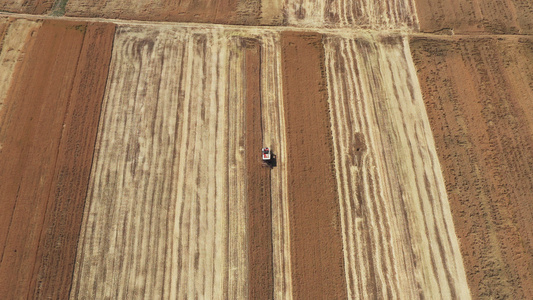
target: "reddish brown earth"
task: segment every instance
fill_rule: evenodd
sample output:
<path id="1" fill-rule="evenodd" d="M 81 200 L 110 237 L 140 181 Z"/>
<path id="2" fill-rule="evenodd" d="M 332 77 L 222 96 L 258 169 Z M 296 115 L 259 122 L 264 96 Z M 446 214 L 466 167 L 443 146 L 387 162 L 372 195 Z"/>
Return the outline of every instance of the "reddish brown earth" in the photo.
<path id="1" fill-rule="evenodd" d="M 246 120 L 246 171 L 247 177 L 246 181 L 247 191 L 248 211 L 249 267 L 249 299 L 273 299 L 272 228 L 271 203 L 270 168 L 262 166 L 261 151 L 263 144 L 260 85 L 261 47 L 257 40 L 245 40 L 246 104 L 245 116 Z"/>
<path id="2" fill-rule="evenodd" d="M 334 167 L 333 148 L 328 109 L 327 94 L 324 68 L 324 52 L 322 44 L 322 35 L 314 33 L 281 32 L 281 40 L 285 115 L 287 131 L 287 150 L 288 186 L 293 293 L 294 299 L 345 299 L 347 295 L 344 269 L 342 241 L 338 200 Z"/>
<path id="3" fill-rule="evenodd" d="M 168 1 L 158 0 L 154 1 L 142 0 L 134 2 L 121 0 L 112 0 L 100 1 L 96 3 L 92 0 L 69 0 L 66 7 L 66 16 L 96 17 L 138 20 L 185 22 L 213 23 L 232 24 L 258 24 L 260 13 L 260 0 L 224 0 L 208 1 L 204 0 L 200 1 L 193 0 L 173 1 Z"/>
<path id="4" fill-rule="evenodd" d="M 510 0 L 506 1 L 494 0 L 415 0 L 416 4 L 420 30 L 426 32 L 437 32 L 437 31 L 453 29 L 455 33 L 478 32 L 524 34 L 533 33 L 533 2 L 520 0 Z"/>
<path id="5" fill-rule="evenodd" d="M 38 298 L 67 298 L 69 291 L 96 135 L 101 103 L 105 86 L 114 33 L 114 24 L 93 24 L 53 21 L 45 21 L 39 31 L 32 49 L 26 55 L 20 70 L 8 95 L 0 119 L 0 193 L 2 197 L 0 204 L 0 294 L 10 300 L 17 297 Z"/>
<path id="6" fill-rule="evenodd" d="M 39 14 L 44 14 L 50 11 L 54 3 L 54 0 L 8 0 L 0 2 L 0 11 L 12 12 L 16 13 Z"/>
<path id="7" fill-rule="evenodd" d="M 474 298 L 509 299 L 526 299 L 533 294 L 533 101 L 533 38 L 508 37 L 504 38 L 436 39 L 412 38 L 411 48 L 443 171 L 457 235 L 459 239 L 470 289 Z"/>

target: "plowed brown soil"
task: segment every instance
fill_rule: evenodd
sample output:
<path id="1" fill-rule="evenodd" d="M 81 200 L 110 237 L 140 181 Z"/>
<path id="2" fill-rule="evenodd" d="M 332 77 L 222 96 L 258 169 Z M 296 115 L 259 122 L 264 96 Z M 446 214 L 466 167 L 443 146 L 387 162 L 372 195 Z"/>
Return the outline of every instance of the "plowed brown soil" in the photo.
<path id="1" fill-rule="evenodd" d="M 100 1 L 96 3 L 92 0 L 69 0 L 66 6 L 66 16 L 98 17 L 139 20 L 188 22 L 235 24 L 258 24 L 260 13 L 260 0 L 228 0 L 204 1 L 184 0 L 186 1 L 144 0 L 136 1 L 112 0 Z"/>
<path id="2" fill-rule="evenodd" d="M 506 33 L 520 33 L 524 34 L 533 33 L 533 2 L 520 0 L 510 0 L 506 1 L 496 0 L 416 0 L 417 12 L 421 31 L 427 32 L 446 31 L 452 30 L 456 33 L 475 32 Z"/>
<path id="3" fill-rule="evenodd" d="M 48 12 L 52 7 L 54 0 L 8 0 L 0 2 L 0 11 L 14 12 L 16 13 L 39 14 L 44 14 Z"/>
<path id="4" fill-rule="evenodd" d="M 101 102 L 105 85 L 115 25 L 77 23 L 56 21 L 45 21 L 38 33 L 34 45 L 25 58 L 19 75 L 6 99 L 5 108 L 0 116 L 0 193 L 2 197 L 0 204 L 0 256 L 0 294 L 9 299 L 21 297 L 66 298 L 69 292 L 92 157 Z"/>
<path id="5" fill-rule="evenodd" d="M 337 196 L 332 143 L 324 68 L 324 52 L 322 44 L 322 35 L 313 33 L 283 32 L 281 36 L 284 97 L 287 134 L 287 148 L 288 188 L 290 224 L 293 295 L 295 299 L 345 299 L 347 295 L 344 268 L 342 242 L 339 214 L 339 204 Z"/>
<path id="6" fill-rule="evenodd" d="M 246 178 L 248 210 L 249 262 L 249 299 L 273 299 L 272 232 L 270 168 L 262 166 L 260 151 L 263 145 L 261 102 L 260 70 L 261 66 L 261 46 L 257 40 L 247 40 L 245 54 L 246 82 L 246 112 L 245 116 L 246 120 Z"/>
<path id="7" fill-rule="evenodd" d="M 443 171 L 451 207 L 471 292 L 475 298 L 505 299 L 525 299 L 533 295 L 533 215 L 533 113 L 533 40 L 529 38 L 509 38 L 436 39 L 412 38 L 411 47 Z"/>

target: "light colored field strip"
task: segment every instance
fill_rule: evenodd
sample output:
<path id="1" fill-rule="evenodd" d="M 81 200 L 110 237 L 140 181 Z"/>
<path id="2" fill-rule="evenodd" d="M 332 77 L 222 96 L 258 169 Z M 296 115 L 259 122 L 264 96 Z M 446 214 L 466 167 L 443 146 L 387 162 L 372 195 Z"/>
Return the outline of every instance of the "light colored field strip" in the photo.
<path id="1" fill-rule="evenodd" d="M 418 28 L 418 24 L 414 0 L 363 0 L 359 1 L 347 0 L 328 1 L 320 0 L 286 0 L 286 8 L 288 11 L 288 24 L 297 26 L 355 27 L 382 29 Z"/>
<path id="2" fill-rule="evenodd" d="M 271 170 L 272 224 L 274 283 L 274 299 L 292 299 L 292 284 L 291 280 L 289 220 L 287 185 L 286 153 L 285 149 L 286 143 L 283 101 L 280 37 L 278 33 L 263 33 L 261 37 L 262 45 L 261 73 L 262 97 L 261 101 L 262 106 L 263 144 L 270 147 L 277 158 L 277 166 Z"/>
<path id="3" fill-rule="evenodd" d="M 218 299 L 230 298 L 241 299 L 247 296 L 246 234 L 244 229 L 245 202 L 242 178 L 244 170 L 242 142 L 244 135 L 242 55 L 236 51 L 240 44 L 223 31 L 182 28 L 165 29 L 147 26 L 137 27 L 121 26 L 117 28 L 108 84 L 104 101 L 95 157 L 80 239 L 71 295 L 72 299 L 193 298 Z"/>
<path id="4" fill-rule="evenodd" d="M 240 299 L 248 297 L 248 247 L 246 187 L 244 178 L 246 177 L 244 152 L 245 148 L 244 132 L 245 124 L 244 102 L 245 96 L 244 84 L 246 80 L 244 74 L 244 51 L 240 48 L 243 42 L 237 37 L 233 37 L 230 43 L 229 60 L 228 84 L 231 88 L 228 87 L 229 93 L 229 111 L 230 117 L 228 118 L 229 134 L 227 145 L 230 154 L 229 181 L 229 189 L 233 191 L 229 198 L 228 206 L 229 220 L 229 231 L 227 237 L 229 261 L 228 284 L 228 299 Z M 237 36 L 240 33 L 234 32 Z"/>
<path id="5" fill-rule="evenodd" d="M 469 292 L 440 167 L 432 135 L 406 38 L 378 37 L 367 34 L 351 38 L 332 36 L 325 37 L 326 61 L 339 195 L 341 203 L 341 214 L 349 296 L 356 299 L 385 298 L 414 299 L 421 297 L 433 299 L 470 298 Z"/>
<path id="6" fill-rule="evenodd" d="M 15 70 L 22 60 L 25 52 L 29 45 L 29 43 L 34 32 L 36 32 L 43 22 L 23 19 L 18 19 L 0 18 L 0 28 L 5 26 L 5 34 L 2 38 L 2 33 L 0 29 L 0 110 L 1 110 L 10 87 Z"/>

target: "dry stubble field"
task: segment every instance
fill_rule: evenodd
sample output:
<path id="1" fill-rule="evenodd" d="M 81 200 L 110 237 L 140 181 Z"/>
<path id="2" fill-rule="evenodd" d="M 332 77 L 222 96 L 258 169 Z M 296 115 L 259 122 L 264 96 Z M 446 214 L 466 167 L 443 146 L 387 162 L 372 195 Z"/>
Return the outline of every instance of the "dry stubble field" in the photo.
<path id="1" fill-rule="evenodd" d="M 280 299 L 330 296 L 354 298 L 487 298 L 496 297 L 525 298 L 530 295 L 533 273 L 529 199 L 533 184 L 531 158 L 531 39 L 524 37 L 482 37 L 441 38 L 407 34 L 417 29 L 445 33 L 528 33 L 531 5 L 523 2 L 467 1 L 452 15 L 454 4 L 431 1 L 341 1 L 326 3 L 315 1 L 224 1 L 149 7 L 139 2 L 124 9 L 122 1 L 107 1 L 104 7 L 75 0 L 65 2 L 65 15 L 241 24 L 286 24 L 294 29 L 161 24 L 95 23 L 1 17 L 0 22 L 0 153 L 2 198 L 0 284 L 3 294 L 42 298 L 53 297 L 275 298 Z M 18 12 L 63 14 L 58 3 L 6 1 L 0 9 Z M 271 146 L 278 158 L 276 168 L 263 168 L 257 154 L 262 145 Z M 316 27 L 343 27 L 401 30 L 395 33 L 371 31 L 322 31 Z M 299 27 L 313 27 L 312 31 L 292 31 Z"/>

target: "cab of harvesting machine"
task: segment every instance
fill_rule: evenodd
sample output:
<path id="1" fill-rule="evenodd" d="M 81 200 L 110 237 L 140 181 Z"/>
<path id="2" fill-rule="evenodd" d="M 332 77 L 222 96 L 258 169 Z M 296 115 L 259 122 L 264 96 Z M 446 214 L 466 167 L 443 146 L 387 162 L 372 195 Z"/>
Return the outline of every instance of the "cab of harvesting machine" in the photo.
<path id="1" fill-rule="evenodd" d="M 272 157 L 271 151 L 267 146 L 266 148 L 262 148 L 262 160 L 265 162 L 270 162 L 270 161 Z"/>

